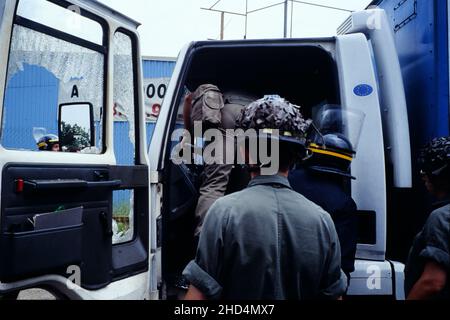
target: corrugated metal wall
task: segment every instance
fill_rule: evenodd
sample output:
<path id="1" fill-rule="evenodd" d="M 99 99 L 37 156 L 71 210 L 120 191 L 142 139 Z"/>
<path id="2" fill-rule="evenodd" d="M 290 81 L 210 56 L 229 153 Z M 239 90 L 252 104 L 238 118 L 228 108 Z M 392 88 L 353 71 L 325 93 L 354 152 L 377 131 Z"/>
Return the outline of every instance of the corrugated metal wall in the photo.
<path id="1" fill-rule="evenodd" d="M 155 60 L 156 58 L 143 58 L 143 70 L 144 78 L 154 78 L 171 77 L 174 70 L 175 64 L 175 60 Z"/>
<path id="2" fill-rule="evenodd" d="M 4 123 L 2 135 L 2 144 L 5 148 L 34 150 L 37 148 L 36 143 L 33 137 L 33 127 L 39 127 L 46 128 L 48 133 L 58 133 L 57 115 L 58 111 L 55 107 L 58 103 L 59 82 L 55 76 L 44 68 L 37 66 L 25 65 L 23 71 L 19 72 L 11 78 L 5 96 L 4 119 Z"/>

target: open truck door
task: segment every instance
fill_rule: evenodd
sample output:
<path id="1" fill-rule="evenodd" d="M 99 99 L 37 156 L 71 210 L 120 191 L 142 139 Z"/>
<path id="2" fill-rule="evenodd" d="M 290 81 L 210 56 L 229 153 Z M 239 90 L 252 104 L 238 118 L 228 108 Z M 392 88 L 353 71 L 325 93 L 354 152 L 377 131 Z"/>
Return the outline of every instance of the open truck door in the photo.
<path id="1" fill-rule="evenodd" d="M 359 144 L 357 157 L 352 166 L 352 174 L 358 178 L 349 188 L 359 208 L 359 241 L 356 266 L 349 291 L 349 295 L 362 296 L 377 295 L 400 299 L 402 285 L 396 287 L 393 264 L 385 260 L 386 246 L 386 215 L 387 207 L 386 148 L 380 88 L 377 82 L 376 66 L 370 43 L 364 34 L 356 33 L 332 38 L 306 39 L 203 42 L 192 43 L 181 51 L 157 124 L 149 151 L 152 175 L 156 179 L 151 181 L 153 212 L 160 213 L 162 260 L 161 274 L 166 296 L 170 296 L 184 267 L 195 255 L 193 235 L 195 224 L 194 213 L 202 167 L 195 164 L 177 164 L 171 160 L 171 154 L 180 139 L 175 129 L 183 128 L 183 102 L 186 92 L 193 92 L 200 84 L 209 83 L 217 85 L 223 92 L 238 91 L 260 97 L 272 94 L 277 94 L 300 106 L 305 116 L 312 118 L 318 107 L 328 104 L 333 104 L 364 113 L 365 119 Z M 407 181 L 400 176 L 399 181 Z"/>
<path id="2" fill-rule="evenodd" d="M 149 275 L 153 270 L 151 255 L 152 244 L 149 211 L 149 177 L 142 90 L 140 50 L 137 32 L 138 23 L 95 1 L 83 0 L 0 0 L 0 94 L 2 123 L 1 127 L 0 154 L 1 193 L 0 206 L 0 295 L 30 288 L 42 287 L 61 297 L 75 299 L 141 299 L 158 297 L 156 285 L 151 283 Z"/>

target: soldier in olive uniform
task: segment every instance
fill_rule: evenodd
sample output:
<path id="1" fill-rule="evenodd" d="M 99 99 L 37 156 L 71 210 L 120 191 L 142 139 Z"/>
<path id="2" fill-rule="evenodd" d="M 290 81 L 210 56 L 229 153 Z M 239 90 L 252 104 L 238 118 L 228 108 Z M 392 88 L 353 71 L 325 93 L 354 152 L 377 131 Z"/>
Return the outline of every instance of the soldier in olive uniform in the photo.
<path id="1" fill-rule="evenodd" d="M 223 154 L 215 154 L 218 159 L 222 158 L 224 162 L 213 164 L 205 164 L 201 177 L 201 183 L 199 191 L 199 197 L 195 212 L 197 223 L 195 235 L 198 238 L 202 228 L 203 222 L 207 212 L 214 202 L 225 195 L 229 186 L 230 180 L 234 167 L 232 163 L 226 163 L 226 150 L 234 149 L 234 136 L 227 136 L 226 130 L 232 130 L 236 129 L 236 123 L 242 112 L 245 107 L 256 99 L 255 97 L 246 93 L 237 91 L 228 91 L 223 94 L 223 107 L 220 111 L 221 117 L 221 121 L 217 129 L 222 132 L 223 141 Z M 186 97 L 184 108 L 184 117 L 185 127 L 192 129 L 194 125 L 191 120 L 193 100 L 198 95 L 197 90 L 195 93 Z M 246 175 L 240 175 L 240 179 L 244 182 L 233 180 L 238 184 L 248 183 L 248 179 Z"/>
<path id="2" fill-rule="evenodd" d="M 346 292 L 346 277 L 340 267 L 341 256 L 339 241 L 332 219 L 328 213 L 301 195 L 292 190 L 287 178 L 289 170 L 301 154 L 305 152 L 305 142 L 304 135 L 311 122 L 304 120 L 299 108 L 280 98 L 269 97 L 252 103 L 245 109 L 240 120 L 240 127 L 245 130 L 251 129 L 273 132 L 279 129 L 280 134 L 269 136 L 274 139 L 279 139 L 279 173 L 271 176 L 261 175 L 263 164 L 249 165 L 252 179 L 247 189 L 222 198 L 216 201 L 208 212 L 203 227 L 196 257 L 186 268 L 183 274 L 191 284 L 186 299 L 198 300 L 207 299 L 267 299 L 272 300 L 295 299 L 336 299 Z M 242 152 L 247 160 L 251 160 L 251 149 L 246 145 Z M 250 143 L 256 143 L 261 137 L 256 136 Z"/>

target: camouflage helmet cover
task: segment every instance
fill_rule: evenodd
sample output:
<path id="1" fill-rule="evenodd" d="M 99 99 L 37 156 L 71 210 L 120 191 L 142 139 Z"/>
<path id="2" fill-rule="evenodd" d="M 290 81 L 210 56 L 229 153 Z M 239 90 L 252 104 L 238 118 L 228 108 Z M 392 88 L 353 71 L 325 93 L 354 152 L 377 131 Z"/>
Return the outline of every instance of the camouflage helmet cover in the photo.
<path id="1" fill-rule="evenodd" d="M 244 130 L 254 129 L 255 131 L 261 130 L 266 133 L 270 134 L 274 130 L 279 130 L 279 139 L 283 141 L 304 144 L 305 140 L 306 134 L 312 122 L 311 120 L 305 120 L 300 110 L 299 106 L 292 104 L 283 98 L 276 96 L 269 96 L 251 103 L 244 109 L 238 122 L 238 127 Z"/>
<path id="2" fill-rule="evenodd" d="M 433 140 L 422 149 L 421 149 L 418 161 L 421 171 L 426 174 L 430 174 L 434 176 L 438 176 L 450 167 L 450 137 L 442 137 Z"/>

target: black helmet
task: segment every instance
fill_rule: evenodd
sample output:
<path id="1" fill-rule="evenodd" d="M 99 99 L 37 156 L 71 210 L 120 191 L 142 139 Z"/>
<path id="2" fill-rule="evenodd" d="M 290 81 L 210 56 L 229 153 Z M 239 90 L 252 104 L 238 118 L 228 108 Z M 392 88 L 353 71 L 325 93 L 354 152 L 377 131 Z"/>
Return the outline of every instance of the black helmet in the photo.
<path id="1" fill-rule="evenodd" d="M 267 96 L 264 98 L 253 102 L 244 109 L 238 122 L 238 127 L 244 130 L 255 129 L 259 135 L 261 133 L 276 139 L 282 141 L 299 145 L 305 147 L 306 145 L 306 134 L 312 122 L 311 120 L 305 120 L 300 111 L 300 107 L 292 104 L 286 100 L 278 96 Z M 276 130 L 279 134 L 275 134 Z"/>
<path id="2" fill-rule="evenodd" d="M 314 170 L 345 177 L 355 179 L 350 173 L 350 167 L 352 162 L 356 156 L 356 151 L 364 123 L 365 115 L 363 112 L 346 108 L 339 105 L 329 104 L 324 104 L 313 108 L 314 122 L 313 131 L 310 132 L 309 138 L 310 144 L 308 148 L 311 156 L 306 160 L 305 165 Z"/>
<path id="3" fill-rule="evenodd" d="M 52 151 L 53 146 L 57 144 L 59 144 L 59 140 L 58 136 L 51 134 L 41 137 L 37 143 L 37 145 L 40 151 Z"/>
<path id="4" fill-rule="evenodd" d="M 332 134 L 327 134 L 323 136 L 315 136 L 317 137 L 314 142 L 310 143 L 308 149 L 312 156 L 306 161 L 306 165 L 311 169 L 316 171 L 333 174 L 355 179 L 350 173 L 350 167 L 356 153 L 347 137 L 342 134 L 336 133 Z"/>
<path id="5" fill-rule="evenodd" d="M 421 150 L 420 155 L 418 161 L 421 172 L 424 174 L 437 177 L 445 174 L 449 174 L 450 170 L 450 137 L 443 137 L 432 140 L 432 142 L 428 144 Z"/>

